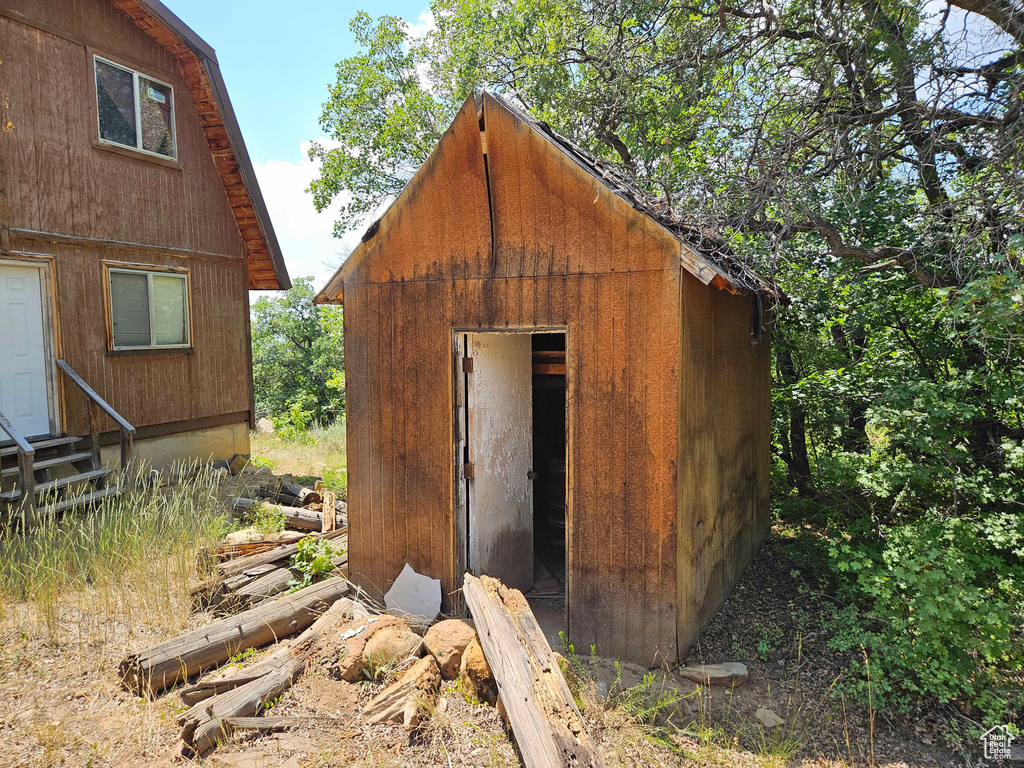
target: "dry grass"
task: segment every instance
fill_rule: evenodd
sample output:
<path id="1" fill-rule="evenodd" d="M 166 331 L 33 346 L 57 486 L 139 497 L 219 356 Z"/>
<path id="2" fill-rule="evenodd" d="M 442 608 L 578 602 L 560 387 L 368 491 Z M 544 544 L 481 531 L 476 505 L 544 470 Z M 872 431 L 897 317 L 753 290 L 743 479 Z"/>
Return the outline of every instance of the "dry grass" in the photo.
<path id="1" fill-rule="evenodd" d="M 137 698 L 120 688 L 116 666 L 125 655 L 210 619 L 190 612 L 189 587 L 203 576 L 197 572 L 197 552 L 223 534 L 222 500 L 254 477 L 230 479 L 203 472 L 185 472 L 183 481 L 171 489 L 140 489 L 87 515 L 50 520 L 28 538 L 4 529 L 0 536 L 0 765 L 33 768 L 44 766 L 179 766 L 177 714 L 184 708 L 173 693 L 151 700 Z M 864 732 L 834 697 L 807 692 L 800 679 L 771 682 L 752 662 L 751 682 L 732 693 L 718 687 L 698 689 L 672 674 L 629 667 L 596 657 L 580 659 L 566 651 L 568 682 L 583 712 L 588 731 L 609 768 L 660 768 L 664 766 L 867 766 Z M 330 679 L 323 669 L 313 669 L 274 705 L 273 714 L 338 718 L 339 725 L 311 724 L 295 732 L 276 735 L 238 734 L 203 764 L 217 766 L 265 765 L 292 768 L 399 768 L 522 765 L 514 743 L 494 708 L 467 702 L 456 682 L 447 682 L 425 726 L 411 735 L 398 725 L 365 727 L 358 709 L 387 682 L 352 684 Z M 273 438 L 254 441 L 255 455 L 302 455 L 307 463 L 279 465 L 298 476 L 344 465 L 342 428 L 334 428 L 335 443 L 327 449 Z M 914 758 L 905 741 L 894 743 L 877 765 L 940 765 Z M 761 705 L 773 708 L 786 723 L 767 731 L 751 715 Z M 250 665 L 270 651 L 262 649 L 238 661 Z M 851 747 L 823 737 L 831 726 Z"/>
<path id="2" fill-rule="evenodd" d="M 202 576 L 197 572 L 198 550 L 223 536 L 222 498 L 231 491 L 219 486 L 235 482 L 193 466 L 174 472 L 178 482 L 170 488 L 140 487 L 103 503 L 92 512 L 62 517 L 43 514 L 38 528 L 25 536 L 9 526 L 0 530 L 0 743 L 5 744 L 0 764 L 21 767 L 61 765 L 88 766 L 144 765 L 170 755 L 178 733 L 172 721 L 178 703 L 169 697 L 152 702 L 133 697 L 121 689 L 116 676 L 117 663 L 128 651 L 156 642 L 201 622 L 205 617 L 190 614 L 189 587 Z"/>
<path id="3" fill-rule="evenodd" d="M 279 474 L 288 473 L 301 482 L 311 482 L 315 479 L 322 479 L 327 487 L 343 493 L 346 488 L 346 447 L 345 424 L 343 420 L 327 427 L 315 427 L 307 432 L 290 432 L 279 434 L 255 432 L 251 433 L 252 462 L 254 466 L 267 467 Z"/>

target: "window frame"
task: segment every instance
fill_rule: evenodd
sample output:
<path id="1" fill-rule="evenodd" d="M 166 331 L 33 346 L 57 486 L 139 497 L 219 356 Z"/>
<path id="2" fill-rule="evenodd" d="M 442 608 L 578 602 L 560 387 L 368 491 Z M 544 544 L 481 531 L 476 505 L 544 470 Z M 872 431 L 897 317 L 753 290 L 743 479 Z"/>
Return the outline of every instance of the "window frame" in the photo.
<path id="1" fill-rule="evenodd" d="M 106 322 L 108 342 L 108 353 L 119 354 L 191 351 L 193 347 L 192 340 L 192 315 L 191 276 L 189 268 L 167 267 L 116 262 L 104 262 L 104 291 L 106 307 Z M 113 325 L 113 302 L 111 281 L 113 273 L 146 275 L 149 306 L 149 345 L 117 346 L 115 339 Z M 155 304 L 153 300 L 153 277 L 178 277 L 185 282 L 184 332 L 185 342 L 180 344 L 153 344 Z"/>
<path id="2" fill-rule="evenodd" d="M 178 147 L 176 125 L 176 98 L 173 85 L 160 79 L 100 55 L 93 53 L 94 99 L 96 114 L 96 126 L 98 143 L 104 146 L 125 149 L 151 157 L 173 162 L 178 162 Z M 98 69 L 97 62 L 101 62 L 132 74 L 133 82 L 133 93 L 136 135 L 136 145 L 123 144 L 103 137 L 100 119 Z M 166 155 L 142 148 L 141 98 L 139 92 L 139 76 L 168 88 L 170 92 L 170 121 L 173 155 Z"/>

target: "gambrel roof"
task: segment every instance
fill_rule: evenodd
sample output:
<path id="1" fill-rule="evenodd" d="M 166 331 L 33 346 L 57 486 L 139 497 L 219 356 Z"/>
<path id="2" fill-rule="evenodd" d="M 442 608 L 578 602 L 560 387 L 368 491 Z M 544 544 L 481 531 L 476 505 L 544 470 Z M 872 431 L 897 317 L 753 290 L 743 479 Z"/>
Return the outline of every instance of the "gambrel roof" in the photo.
<path id="1" fill-rule="evenodd" d="M 248 252 L 249 289 L 288 289 L 291 284 L 279 245 L 234 113 L 214 50 L 169 9 L 157 0 L 112 0 L 114 5 L 129 16 L 139 27 L 174 56 L 194 100 L 202 122 L 203 131 L 226 192 L 231 209 Z"/>

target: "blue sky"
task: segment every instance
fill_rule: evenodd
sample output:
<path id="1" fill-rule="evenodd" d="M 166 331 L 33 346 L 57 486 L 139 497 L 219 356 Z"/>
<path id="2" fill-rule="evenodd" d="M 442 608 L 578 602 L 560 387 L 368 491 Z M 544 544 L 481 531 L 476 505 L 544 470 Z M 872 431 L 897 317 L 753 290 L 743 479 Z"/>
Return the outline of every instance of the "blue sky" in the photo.
<path id="1" fill-rule="evenodd" d="M 387 14 L 398 15 L 415 25 L 427 9 L 428 0 L 386 0 L 363 4 L 317 0 L 300 3 L 228 0 L 163 0 L 167 6 L 216 50 L 225 81 L 292 277 L 314 275 L 316 287 L 322 287 L 347 248 L 355 243 L 362 232 L 350 233 L 343 242 L 331 237 L 333 218 L 329 212 L 318 215 L 304 189 L 317 171 L 304 155 L 303 144 L 322 136 L 318 121 L 329 83 L 334 81 L 334 64 L 357 51 L 348 23 L 360 8 L 376 16 Z"/>

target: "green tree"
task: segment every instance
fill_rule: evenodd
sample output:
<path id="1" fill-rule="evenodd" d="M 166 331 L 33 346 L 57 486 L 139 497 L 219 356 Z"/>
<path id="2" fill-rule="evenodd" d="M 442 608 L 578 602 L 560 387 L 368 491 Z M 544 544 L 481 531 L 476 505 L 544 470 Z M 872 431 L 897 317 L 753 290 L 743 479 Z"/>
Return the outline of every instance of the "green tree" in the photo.
<path id="1" fill-rule="evenodd" d="M 350 229 L 401 187 L 428 155 L 462 102 L 478 85 L 501 92 L 632 178 L 670 225 L 707 248 L 727 249 L 779 282 L 793 300 L 775 308 L 774 499 L 783 524 L 796 531 L 793 550 L 852 611 L 835 616 L 834 645 L 849 651 L 862 676 L 861 645 L 871 652 L 876 702 L 897 709 L 928 701 L 950 702 L 992 724 L 1024 711 L 1024 401 L 1022 252 L 1024 243 L 1024 9 L 1003 0 L 954 0 L 943 8 L 917 0 L 814 0 L 669 3 L 645 0 L 433 0 L 436 31 L 417 38 L 401 19 L 357 14 L 352 24 L 361 52 L 340 62 L 320 122 L 339 148 L 312 147 L 323 168 L 310 190 L 322 210 L 343 190 L 351 192 L 336 229 Z"/>
<path id="2" fill-rule="evenodd" d="M 313 304 L 312 277 L 296 279 L 291 289 L 279 296 L 259 298 L 252 308 L 252 335 L 255 395 L 258 410 L 278 417 L 286 415 L 303 427 L 311 423 L 330 424 L 344 412 L 343 335 L 343 315 L 341 307 Z"/>

